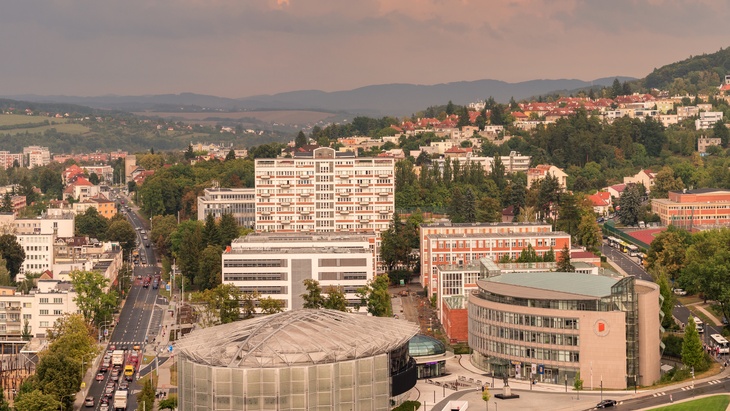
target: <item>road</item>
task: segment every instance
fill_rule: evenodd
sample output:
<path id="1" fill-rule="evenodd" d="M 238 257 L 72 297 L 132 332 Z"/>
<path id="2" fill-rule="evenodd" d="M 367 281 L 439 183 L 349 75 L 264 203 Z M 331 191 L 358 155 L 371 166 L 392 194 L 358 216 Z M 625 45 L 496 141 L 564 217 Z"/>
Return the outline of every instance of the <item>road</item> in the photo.
<path id="1" fill-rule="evenodd" d="M 133 282 L 115 326 L 109 339 L 109 345 L 115 345 L 117 349 L 122 348 L 126 349 L 128 355 L 136 344 L 144 350 L 144 345 L 153 339 L 158 333 L 163 313 L 161 309 L 155 307 L 158 297 L 158 290 L 151 286 L 143 288 L 143 279 L 148 276 L 153 276 L 161 271 L 156 265 L 156 259 L 154 247 L 145 247 L 142 230 L 146 230 L 142 219 L 133 210 L 126 213 L 128 219 L 138 232 L 138 248 L 140 255 L 140 260 L 146 259 L 147 264 L 135 265 L 133 273 Z M 104 379 L 100 381 L 94 381 L 89 388 L 88 395 L 94 397 L 95 403 L 94 410 L 99 410 L 101 397 L 105 388 L 111 377 L 111 371 L 103 373 Z M 136 410 L 136 394 L 141 388 L 134 381 L 130 386 L 130 392 L 127 409 Z M 130 205 L 128 199 L 124 199 L 126 204 Z"/>
<path id="2" fill-rule="evenodd" d="M 671 395 L 671 400 L 675 402 L 686 399 L 690 399 L 695 396 L 717 393 L 725 393 L 730 392 L 730 379 L 725 377 L 694 385 L 694 389 L 689 386 L 661 391 L 646 397 L 622 401 L 618 406 L 622 409 L 640 409 L 660 406 L 669 404 Z M 604 398 L 610 398 L 610 394 L 604 394 Z"/>

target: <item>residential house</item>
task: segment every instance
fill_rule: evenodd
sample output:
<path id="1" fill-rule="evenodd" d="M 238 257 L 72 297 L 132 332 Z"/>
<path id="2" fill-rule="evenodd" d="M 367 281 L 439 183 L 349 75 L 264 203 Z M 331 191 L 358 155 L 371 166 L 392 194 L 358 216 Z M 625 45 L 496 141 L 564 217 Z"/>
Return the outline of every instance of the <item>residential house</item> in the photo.
<path id="1" fill-rule="evenodd" d="M 655 173 L 648 169 L 644 169 L 639 171 L 636 175 L 624 177 L 623 182 L 625 184 L 632 184 L 630 183 L 639 184 L 643 184 L 645 188 L 647 193 L 649 193 L 654 184 L 656 173 Z"/>
<path id="2" fill-rule="evenodd" d="M 553 165 L 543 164 L 527 170 L 527 184 L 529 188 L 535 183 L 544 179 L 549 175 L 551 175 L 557 179 L 561 189 L 564 190 L 567 188 L 567 174 L 561 169 Z"/>

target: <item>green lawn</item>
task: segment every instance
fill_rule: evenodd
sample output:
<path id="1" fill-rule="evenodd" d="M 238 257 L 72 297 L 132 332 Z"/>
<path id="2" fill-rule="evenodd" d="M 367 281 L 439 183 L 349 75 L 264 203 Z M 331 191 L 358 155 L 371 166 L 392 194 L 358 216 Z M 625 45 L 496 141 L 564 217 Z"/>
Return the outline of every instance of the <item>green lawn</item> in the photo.
<path id="1" fill-rule="evenodd" d="M 29 128 L 20 128 L 0 131 L 0 133 L 13 135 L 26 133 L 26 132 L 31 134 L 42 133 L 50 129 L 56 129 L 56 132 L 72 134 L 83 134 L 90 131 L 89 127 L 79 124 L 69 124 L 63 123 L 61 124 L 45 125 Z"/>
<path id="2" fill-rule="evenodd" d="M 672 405 L 658 408 L 653 408 L 652 411 L 722 411 L 726 410 L 730 402 L 730 396 L 726 395 L 717 395 L 715 396 L 709 397 Z"/>
<path id="3" fill-rule="evenodd" d="M 38 123 L 42 123 L 45 121 L 66 122 L 66 119 L 60 118 L 56 118 L 41 116 L 31 116 L 16 114 L 0 114 L 0 126 L 11 126 L 21 124 Z"/>

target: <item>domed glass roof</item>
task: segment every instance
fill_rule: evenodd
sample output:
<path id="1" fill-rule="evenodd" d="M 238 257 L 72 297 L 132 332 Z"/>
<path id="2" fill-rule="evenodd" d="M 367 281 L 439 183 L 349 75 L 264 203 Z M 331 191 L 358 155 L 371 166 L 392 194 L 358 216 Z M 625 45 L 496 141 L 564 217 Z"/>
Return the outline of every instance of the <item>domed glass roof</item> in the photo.
<path id="1" fill-rule="evenodd" d="M 446 352 L 445 346 L 441 341 L 425 335 L 417 334 L 409 340 L 409 352 L 410 356 L 415 357 L 427 356 L 443 354 Z"/>
<path id="2" fill-rule="evenodd" d="M 197 330 L 177 342 L 177 350 L 192 361 L 213 366 L 239 368 L 260 368 L 329 363 L 379 355 L 406 344 L 419 328 L 416 324 L 392 318 L 374 317 L 331 310 L 319 310 L 299 309 Z"/>

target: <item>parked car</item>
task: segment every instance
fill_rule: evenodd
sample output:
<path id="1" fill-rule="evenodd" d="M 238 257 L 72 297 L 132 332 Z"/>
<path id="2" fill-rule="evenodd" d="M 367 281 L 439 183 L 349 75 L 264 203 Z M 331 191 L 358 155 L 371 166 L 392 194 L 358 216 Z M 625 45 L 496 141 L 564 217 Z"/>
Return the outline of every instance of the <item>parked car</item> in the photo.
<path id="1" fill-rule="evenodd" d="M 98 373 L 95 378 L 96 381 L 100 381 L 104 380 L 104 374 L 100 373 Z"/>
<path id="2" fill-rule="evenodd" d="M 686 291 L 680 288 L 677 288 L 673 289 L 674 294 L 680 296 L 684 296 L 688 293 Z"/>
<path id="3" fill-rule="evenodd" d="M 600 402 L 596 405 L 596 408 L 604 408 L 613 407 L 617 405 L 617 401 L 609 399 L 607 399 Z"/>
<path id="4" fill-rule="evenodd" d="M 95 405 L 94 397 L 88 396 L 90 397 L 86 397 L 84 404 L 85 407 L 94 407 Z"/>

